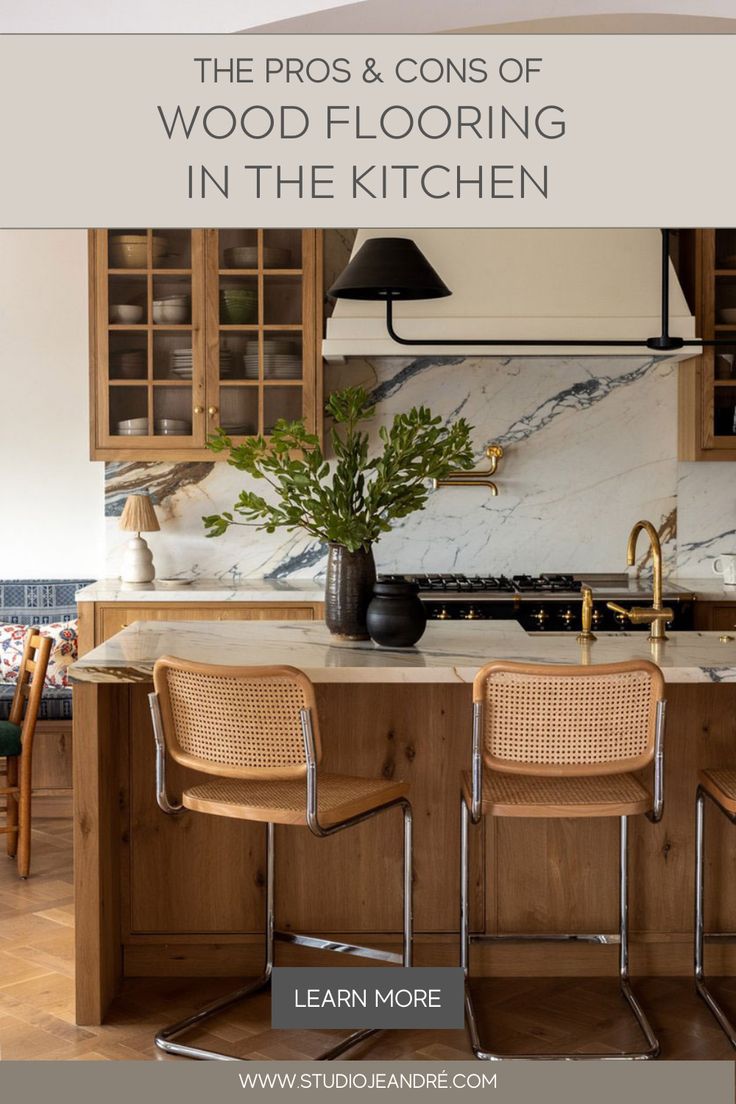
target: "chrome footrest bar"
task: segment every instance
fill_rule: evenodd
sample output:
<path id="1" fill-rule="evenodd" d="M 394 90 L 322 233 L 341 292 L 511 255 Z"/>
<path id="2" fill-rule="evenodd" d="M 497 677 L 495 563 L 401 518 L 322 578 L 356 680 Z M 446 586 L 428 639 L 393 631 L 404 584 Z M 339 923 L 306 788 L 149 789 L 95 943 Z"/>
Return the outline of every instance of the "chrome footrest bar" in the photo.
<path id="1" fill-rule="evenodd" d="M 617 945 L 620 941 L 619 934 L 586 934 L 542 933 L 537 934 L 519 933 L 500 934 L 470 933 L 469 938 L 470 943 L 495 942 L 522 943 L 552 942 L 556 943 L 563 942 L 592 943 L 600 945 Z"/>
<path id="2" fill-rule="evenodd" d="M 403 956 L 398 953 L 382 951 L 378 949 L 331 940 L 305 934 L 281 931 L 276 930 L 273 938 L 279 941 L 315 949 L 345 954 L 393 963 L 399 965 L 403 965 Z"/>

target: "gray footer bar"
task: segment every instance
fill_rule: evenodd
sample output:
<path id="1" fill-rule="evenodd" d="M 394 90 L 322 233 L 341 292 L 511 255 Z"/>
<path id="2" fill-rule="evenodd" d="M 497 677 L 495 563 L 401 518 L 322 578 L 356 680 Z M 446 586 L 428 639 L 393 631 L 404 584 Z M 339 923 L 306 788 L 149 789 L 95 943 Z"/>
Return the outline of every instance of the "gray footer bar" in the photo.
<path id="1" fill-rule="evenodd" d="M 130 1104 L 131 1100 L 142 1101 L 176 1099 L 177 1104 L 202 1104 L 203 1098 L 221 1104 L 233 1101 L 277 1102 L 284 1100 L 340 1104 L 368 1098 L 391 1102 L 423 1101 L 430 1092 L 437 1101 L 480 1101 L 498 1104 L 528 1104 L 533 1100 L 571 1104 L 646 1104 L 663 1099 L 668 1104 L 688 1104 L 700 1100 L 713 1104 L 734 1104 L 734 1066 L 733 1062 L 661 1061 L 646 1063 L 505 1062 L 501 1063 L 404 1061 L 398 1062 L 345 1061 L 332 1064 L 285 1062 L 201 1063 L 166 1059 L 152 1062 L 30 1062 L 0 1061 L 0 1099 L 83 1104 Z"/>

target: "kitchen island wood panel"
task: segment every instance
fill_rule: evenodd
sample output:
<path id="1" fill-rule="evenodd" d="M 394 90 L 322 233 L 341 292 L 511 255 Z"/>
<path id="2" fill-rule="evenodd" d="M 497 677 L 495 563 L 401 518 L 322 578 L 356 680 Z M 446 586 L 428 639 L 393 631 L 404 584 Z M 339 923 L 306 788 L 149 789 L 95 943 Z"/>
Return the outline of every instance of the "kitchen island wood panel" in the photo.
<path id="1" fill-rule="evenodd" d="M 230 662 L 241 662 L 258 640 L 263 661 L 272 661 L 274 647 L 303 667 L 310 648 L 323 667 L 315 669 L 326 769 L 410 780 L 415 817 L 416 963 L 454 964 L 457 960 L 459 814 L 459 772 L 470 762 L 471 676 L 480 663 L 473 655 L 517 657 L 527 652 L 569 663 L 570 640 L 531 638 L 516 626 L 433 626 L 413 654 L 331 644 L 323 625 L 277 623 L 132 627 L 77 664 L 75 694 L 85 731 L 76 753 L 78 958 L 77 1021 L 98 1023 L 124 975 L 254 974 L 260 965 L 263 906 L 263 827 L 188 814 L 168 819 L 155 805 L 152 737 L 146 697 L 151 681 L 142 658 L 153 647 L 172 652 L 172 633 L 180 632 L 178 654 L 208 653 L 217 643 Z M 687 974 L 691 958 L 693 894 L 693 802 L 697 770 L 736 759 L 736 677 L 729 649 L 700 634 L 680 634 L 658 655 L 668 680 L 664 819 L 656 827 L 642 817 L 632 820 L 631 879 L 632 967 L 636 973 Z M 490 822 L 472 831 L 472 926 L 477 932 L 512 933 L 615 931 L 617 906 L 616 822 L 530 822 Z M 400 831 L 397 817 L 384 817 L 329 840 L 314 840 L 304 828 L 277 831 L 277 922 L 280 927 L 358 936 L 361 942 L 397 943 L 400 930 Z M 616 974 L 616 946 L 494 944 L 474 948 L 474 972 L 506 974 Z M 736 929 L 736 888 L 731 877 L 734 828 L 708 811 L 707 924 L 727 930 Z M 599 640 L 601 662 L 611 650 L 650 651 L 642 637 Z M 709 947 L 712 972 L 736 973 L 733 947 Z M 285 947 L 278 947 L 278 962 L 319 963 L 321 958 Z M 171 790 L 194 780 L 171 765 Z M 440 665 L 443 639 L 454 656 Z"/>

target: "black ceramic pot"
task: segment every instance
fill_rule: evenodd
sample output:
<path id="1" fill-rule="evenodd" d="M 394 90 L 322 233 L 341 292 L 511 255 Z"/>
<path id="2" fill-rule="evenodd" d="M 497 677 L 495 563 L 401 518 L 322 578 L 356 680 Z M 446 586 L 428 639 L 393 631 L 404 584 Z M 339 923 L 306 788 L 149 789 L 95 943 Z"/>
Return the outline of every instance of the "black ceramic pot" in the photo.
<path id="1" fill-rule="evenodd" d="M 367 624 L 370 637 L 378 644 L 385 647 L 411 647 L 420 639 L 426 628 L 426 613 L 418 595 L 419 587 L 415 582 L 376 582 L 374 586 L 374 595 L 367 612 Z"/>
<path id="2" fill-rule="evenodd" d="M 371 548 L 351 552 L 341 544 L 330 544 L 328 555 L 325 600 L 325 620 L 330 633 L 339 638 L 349 640 L 368 640 L 369 635 L 366 623 L 366 613 L 371 600 L 376 576 L 375 564 Z"/>

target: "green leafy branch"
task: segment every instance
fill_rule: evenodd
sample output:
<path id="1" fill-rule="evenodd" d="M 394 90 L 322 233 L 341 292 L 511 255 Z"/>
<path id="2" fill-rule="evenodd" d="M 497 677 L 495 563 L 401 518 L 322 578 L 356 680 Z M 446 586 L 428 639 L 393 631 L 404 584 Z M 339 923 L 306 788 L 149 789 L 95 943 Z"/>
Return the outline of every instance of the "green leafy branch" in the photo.
<path id="1" fill-rule="evenodd" d="M 236 445 L 221 428 L 209 438 L 208 447 L 215 452 L 229 452 L 228 463 L 256 479 L 265 480 L 275 493 L 275 503 L 252 491 L 242 491 L 231 510 L 202 518 L 209 538 L 222 535 L 233 525 L 253 525 L 272 534 L 277 528 L 300 529 L 324 543 L 338 543 L 353 551 L 367 547 L 391 529 L 393 522 L 425 507 L 429 491 L 428 481 L 443 478 L 453 470 L 470 468 L 473 459 L 468 422 L 462 417 L 447 427 L 424 405 L 396 415 L 390 427 L 381 427 L 378 433 L 384 449 L 379 455 L 369 458 L 369 434 L 358 427 L 374 417 L 375 407 L 363 387 L 350 387 L 330 395 L 326 408 L 332 419 L 330 439 L 335 461 L 331 464 L 325 458 L 318 437 L 307 432 L 303 421 L 278 420 L 268 443 L 261 435 Z"/>

